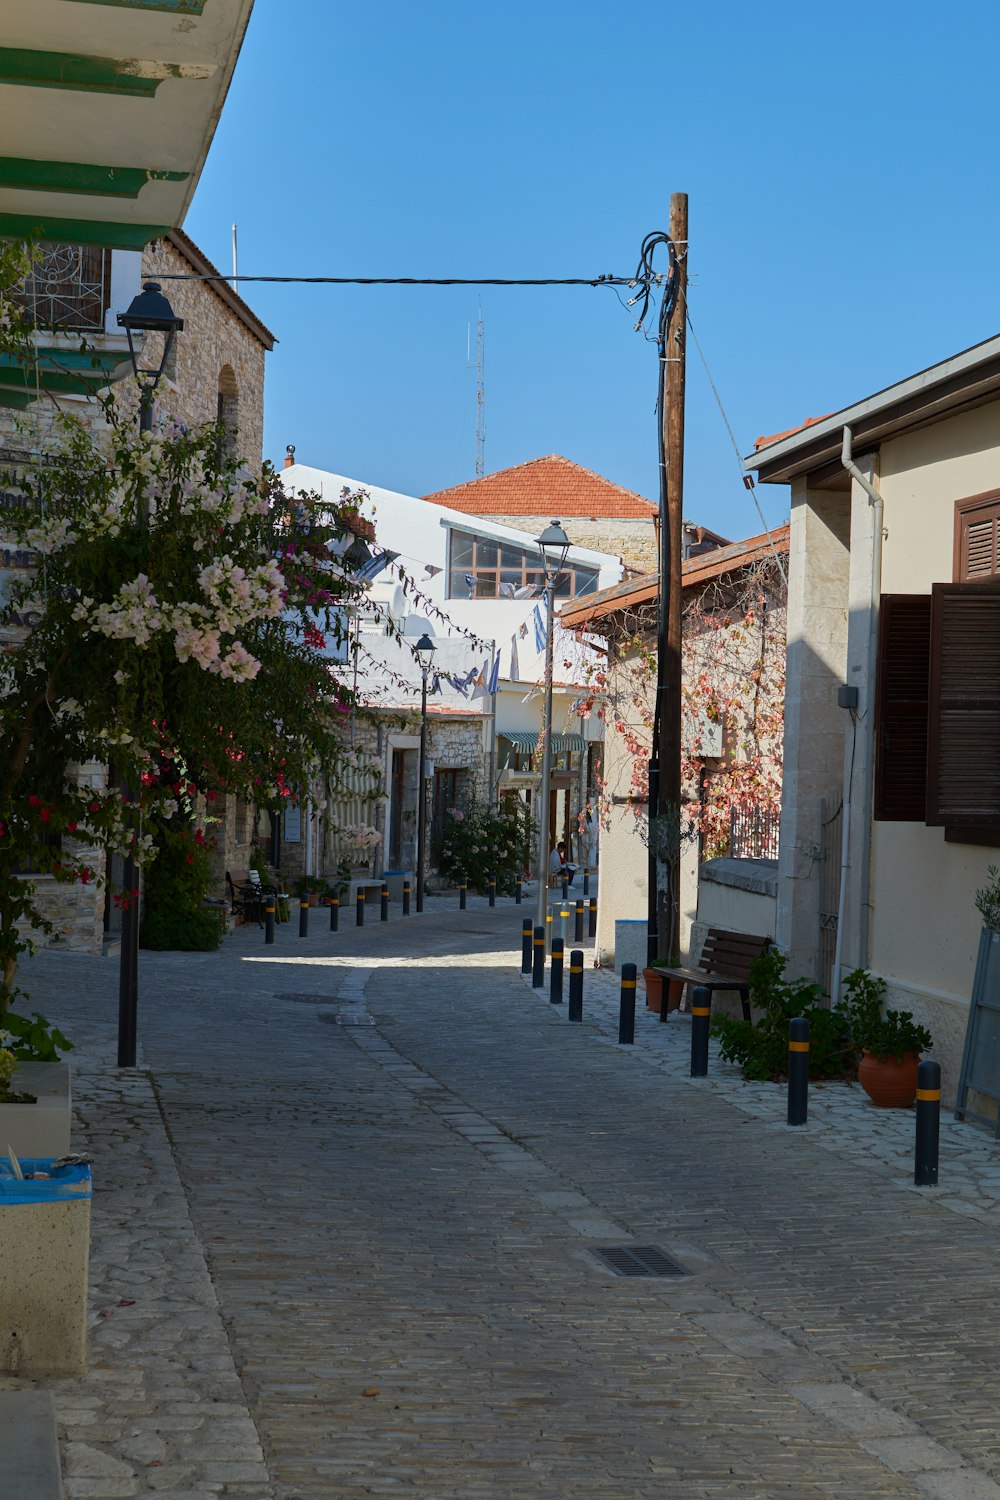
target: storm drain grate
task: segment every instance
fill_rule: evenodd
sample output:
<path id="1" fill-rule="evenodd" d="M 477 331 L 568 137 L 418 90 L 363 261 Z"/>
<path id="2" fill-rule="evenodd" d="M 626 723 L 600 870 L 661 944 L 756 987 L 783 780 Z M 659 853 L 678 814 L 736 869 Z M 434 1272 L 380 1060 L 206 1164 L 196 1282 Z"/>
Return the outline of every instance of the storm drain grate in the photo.
<path id="1" fill-rule="evenodd" d="M 616 1275 L 631 1277 L 668 1277 L 685 1276 L 690 1273 L 655 1246 L 630 1246 L 593 1248 L 592 1253 L 604 1262 Z"/>

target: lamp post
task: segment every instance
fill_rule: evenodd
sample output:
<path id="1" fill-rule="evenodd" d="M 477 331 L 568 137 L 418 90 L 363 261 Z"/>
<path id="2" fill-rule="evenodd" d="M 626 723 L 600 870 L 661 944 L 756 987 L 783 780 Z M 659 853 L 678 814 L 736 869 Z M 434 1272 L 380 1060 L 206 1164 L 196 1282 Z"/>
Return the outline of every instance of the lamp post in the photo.
<path id="1" fill-rule="evenodd" d="M 542 769 L 538 823 L 538 891 L 536 913 L 536 923 L 544 928 L 546 916 L 549 849 L 549 804 L 551 769 L 553 667 L 553 629 L 555 584 L 564 566 L 569 545 L 569 538 L 557 520 L 553 520 L 537 539 L 542 558 L 545 580 L 546 610 L 545 676 L 542 758 Z"/>
<path id="2" fill-rule="evenodd" d="M 140 432 L 152 431 L 155 391 L 166 365 L 175 334 L 183 328 L 183 320 L 176 316 L 157 282 L 148 280 L 125 312 L 118 314 L 117 323 L 126 330 L 133 372 L 140 386 L 139 421 Z M 138 985 L 138 875 L 135 860 L 129 854 L 124 865 L 123 882 L 129 903 L 122 908 L 119 989 L 118 1067 L 134 1067 L 136 1062 Z M 164 335 L 162 354 L 157 368 L 141 368 L 133 334 L 137 333 L 158 332 Z M 140 528 L 145 529 L 148 519 L 148 507 L 143 497 L 137 517 Z"/>
<path id="3" fill-rule="evenodd" d="M 424 871 L 426 835 L 426 789 L 425 784 L 426 768 L 427 696 L 428 676 L 435 647 L 430 637 L 424 631 L 414 648 L 420 663 L 422 676 L 420 737 L 418 773 L 418 817 L 416 891 L 416 911 L 421 914 L 423 907 Z"/>

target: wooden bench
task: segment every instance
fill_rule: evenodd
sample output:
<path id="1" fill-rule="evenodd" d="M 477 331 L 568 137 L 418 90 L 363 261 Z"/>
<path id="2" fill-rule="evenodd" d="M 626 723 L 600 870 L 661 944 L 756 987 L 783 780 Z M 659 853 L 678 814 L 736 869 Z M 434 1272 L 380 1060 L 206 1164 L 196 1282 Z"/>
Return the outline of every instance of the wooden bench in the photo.
<path id="1" fill-rule="evenodd" d="M 701 985 L 712 991 L 734 991 L 739 993 L 744 1017 L 748 1022 L 751 1018 L 748 977 L 751 964 L 772 942 L 768 937 L 731 932 L 717 928 L 709 928 L 697 967 L 664 968 L 660 972 L 667 978 L 684 980 L 691 986 Z"/>

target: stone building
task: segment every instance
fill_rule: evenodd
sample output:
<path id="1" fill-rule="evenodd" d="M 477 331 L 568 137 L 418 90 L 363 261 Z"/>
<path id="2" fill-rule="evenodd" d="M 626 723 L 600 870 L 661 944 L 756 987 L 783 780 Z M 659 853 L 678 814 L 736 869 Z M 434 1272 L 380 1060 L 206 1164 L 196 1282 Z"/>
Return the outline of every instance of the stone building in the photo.
<path id="1" fill-rule="evenodd" d="M 657 568 L 657 506 L 645 498 L 555 453 L 422 497 L 426 501 L 537 535 L 557 516 L 573 544 L 618 557 L 626 570 L 645 574 Z M 724 543 L 724 539 L 705 528 L 684 522 L 684 557 Z"/>

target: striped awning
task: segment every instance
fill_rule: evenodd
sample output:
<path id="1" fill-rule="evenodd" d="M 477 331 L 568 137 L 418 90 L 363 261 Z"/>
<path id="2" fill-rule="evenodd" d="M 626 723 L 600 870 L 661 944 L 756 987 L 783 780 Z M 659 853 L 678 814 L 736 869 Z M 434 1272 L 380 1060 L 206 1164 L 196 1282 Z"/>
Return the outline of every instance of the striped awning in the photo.
<path id="1" fill-rule="evenodd" d="M 552 734 L 552 753 L 559 754 L 570 752 L 583 753 L 586 749 L 587 743 L 583 736 L 578 734 Z M 499 731 L 499 737 L 511 743 L 516 749 L 533 753 L 536 749 L 539 739 L 539 731 L 528 732 L 524 731 Z"/>

